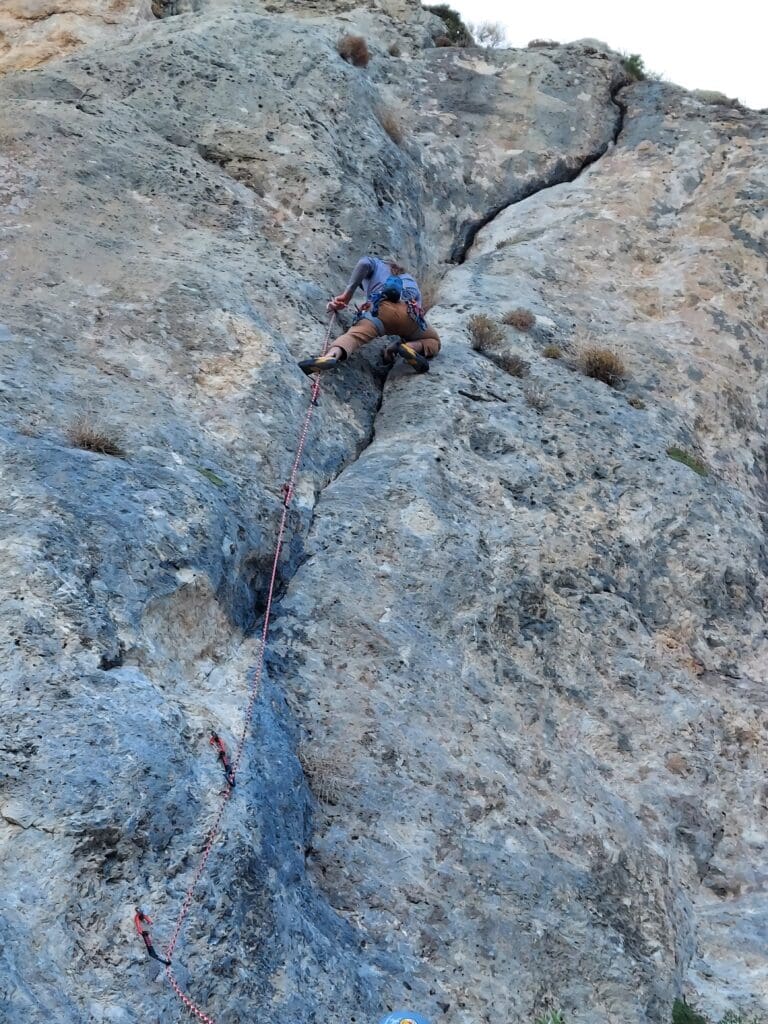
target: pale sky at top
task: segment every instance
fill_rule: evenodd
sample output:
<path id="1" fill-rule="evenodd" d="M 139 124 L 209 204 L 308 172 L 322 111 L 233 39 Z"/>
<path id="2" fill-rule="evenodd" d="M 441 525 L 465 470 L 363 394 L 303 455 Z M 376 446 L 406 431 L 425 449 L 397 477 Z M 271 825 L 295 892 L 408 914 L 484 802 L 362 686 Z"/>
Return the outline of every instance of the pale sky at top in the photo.
<path id="1" fill-rule="evenodd" d="M 535 38 L 568 42 L 587 37 L 600 39 L 616 50 L 640 54 L 644 59 L 646 68 L 667 80 L 691 89 L 717 90 L 754 108 L 768 107 L 768 0 L 732 0 L 714 3 L 673 0 L 638 0 L 628 3 L 617 0 L 544 0 L 522 3 L 511 0 L 449 0 L 449 4 L 468 22 L 492 21 L 504 24 L 510 46 L 523 46 Z"/>

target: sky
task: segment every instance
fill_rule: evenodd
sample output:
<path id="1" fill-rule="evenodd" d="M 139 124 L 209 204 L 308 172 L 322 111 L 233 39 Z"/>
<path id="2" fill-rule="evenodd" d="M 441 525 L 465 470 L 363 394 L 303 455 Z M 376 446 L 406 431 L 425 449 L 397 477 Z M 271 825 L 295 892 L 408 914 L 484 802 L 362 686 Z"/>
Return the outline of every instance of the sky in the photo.
<path id="1" fill-rule="evenodd" d="M 541 0 L 531 3 L 520 3 L 513 0 L 450 0 L 450 6 L 459 11 L 466 22 L 496 21 L 504 25 L 510 46 L 525 46 L 532 38 L 568 42 L 587 37 L 602 40 L 616 50 L 641 54 L 647 69 L 670 81 L 690 89 L 716 90 L 758 109 L 768 107 L 768 0 L 732 0 L 716 3 L 686 0 L 637 0 L 633 3 L 622 3 L 615 0 Z"/>

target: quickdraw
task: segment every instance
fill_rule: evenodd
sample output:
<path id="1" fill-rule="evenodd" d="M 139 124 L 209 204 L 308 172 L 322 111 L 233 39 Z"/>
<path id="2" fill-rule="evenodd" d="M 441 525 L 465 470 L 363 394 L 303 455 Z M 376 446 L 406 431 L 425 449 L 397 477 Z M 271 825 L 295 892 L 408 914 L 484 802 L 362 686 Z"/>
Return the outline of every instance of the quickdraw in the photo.
<path id="1" fill-rule="evenodd" d="M 139 908 L 136 908 L 136 912 L 134 916 L 134 923 L 137 931 L 143 940 L 149 956 L 167 967 L 170 967 L 170 961 L 163 958 L 156 951 L 152 942 L 151 935 L 148 926 L 153 924 L 152 919 Z"/>
<path id="2" fill-rule="evenodd" d="M 227 783 L 230 787 L 234 787 L 235 783 L 235 779 L 225 746 L 218 734 L 214 732 L 210 738 L 210 744 L 216 748 L 219 759 L 222 765 Z"/>

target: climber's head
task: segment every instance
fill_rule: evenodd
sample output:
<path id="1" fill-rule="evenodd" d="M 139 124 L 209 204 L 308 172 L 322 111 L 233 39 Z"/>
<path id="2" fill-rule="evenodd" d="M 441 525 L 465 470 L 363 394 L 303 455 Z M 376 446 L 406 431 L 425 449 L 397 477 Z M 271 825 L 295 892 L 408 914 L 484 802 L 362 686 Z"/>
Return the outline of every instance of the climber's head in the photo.
<path id="1" fill-rule="evenodd" d="M 406 269 L 395 257 L 390 255 L 384 258 L 383 262 L 389 265 L 390 268 L 393 275 L 398 276 L 406 273 Z"/>

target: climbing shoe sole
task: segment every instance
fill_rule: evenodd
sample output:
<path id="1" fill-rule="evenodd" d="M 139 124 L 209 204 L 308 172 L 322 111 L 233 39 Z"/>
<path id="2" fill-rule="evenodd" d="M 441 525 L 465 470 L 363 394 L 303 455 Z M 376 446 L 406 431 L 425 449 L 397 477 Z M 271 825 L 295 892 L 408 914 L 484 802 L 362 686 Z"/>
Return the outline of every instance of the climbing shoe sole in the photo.
<path id="1" fill-rule="evenodd" d="M 298 365 L 306 374 L 310 375 L 314 373 L 321 372 L 335 368 L 339 364 L 340 360 L 336 357 L 330 356 L 320 356 L 301 361 Z"/>
<path id="2" fill-rule="evenodd" d="M 427 358 L 421 354 L 417 352 L 407 344 L 400 342 L 397 347 L 398 354 L 415 370 L 421 373 L 429 371 L 429 362 Z"/>

